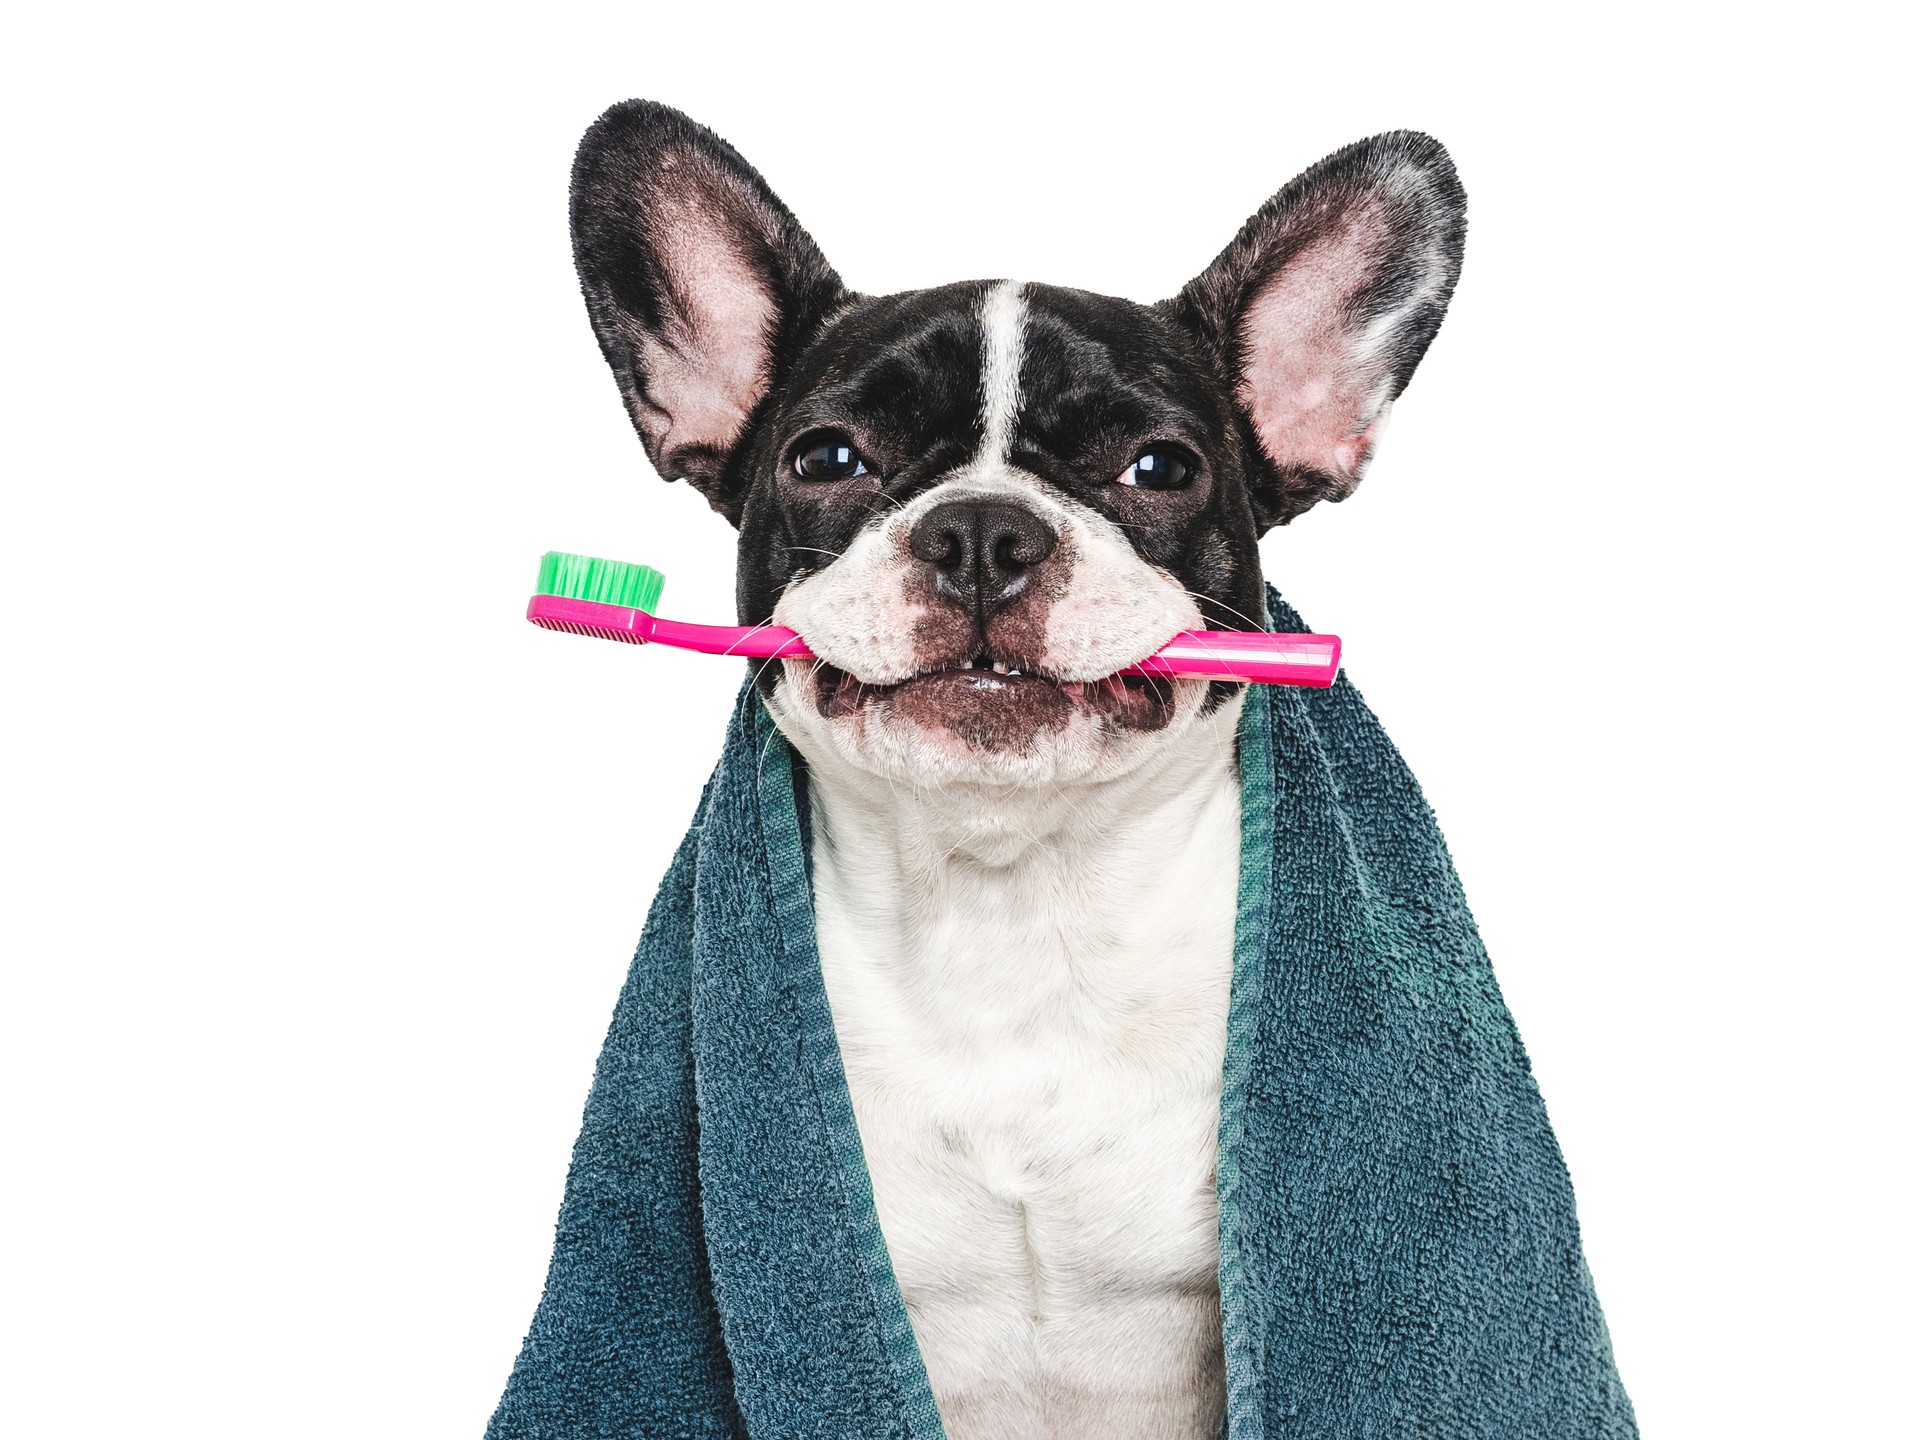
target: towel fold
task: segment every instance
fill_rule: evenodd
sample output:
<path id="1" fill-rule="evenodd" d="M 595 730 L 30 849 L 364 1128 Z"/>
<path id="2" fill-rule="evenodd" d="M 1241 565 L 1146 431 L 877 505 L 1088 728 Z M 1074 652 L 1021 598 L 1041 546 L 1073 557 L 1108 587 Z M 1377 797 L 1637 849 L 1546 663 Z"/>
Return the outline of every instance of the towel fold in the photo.
<path id="1" fill-rule="evenodd" d="M 1566 1169 L 1436 824 L 1409 771 L 1346 679 L 1325 691 L 1251 687 L 1240 728 L 1242 850 L 1218 1177 L 1229 1440 L 1577 1440 L 1638 1435 L 1582 1255 Z M 655 900 L 598 1066 L 569 1175 L 546 1287 L 488 1440 L 711 1437 L 937 1440 L 943 1432 L 876 1216 L 816 952 L 797 764 L 750 684 L 743 687 L 719 764 Z M 1270 591 L 1276 629 L 1306 629 Z"/>

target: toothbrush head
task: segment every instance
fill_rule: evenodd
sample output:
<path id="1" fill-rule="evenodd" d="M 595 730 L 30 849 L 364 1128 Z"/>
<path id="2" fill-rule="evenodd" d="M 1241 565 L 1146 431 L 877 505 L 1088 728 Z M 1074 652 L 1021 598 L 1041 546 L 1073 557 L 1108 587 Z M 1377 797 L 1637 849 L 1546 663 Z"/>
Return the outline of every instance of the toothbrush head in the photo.
<path id="1" fill-rule="evenodd" d="M 542 555 L 536 589 L 526 617 L 541 628 L 641 644 L 653 638 L 653 614 L 664 588 L 664 574 L 650 567 L 621 561 L 550 551 Z"/>
<path id="2" fill-rule="evenodd" d="M 665 575 L 649 566 L 549 550 L 541 558 L 536 593 L 584 601 L 628 607 L 654 614 L 664 587 Z"/>

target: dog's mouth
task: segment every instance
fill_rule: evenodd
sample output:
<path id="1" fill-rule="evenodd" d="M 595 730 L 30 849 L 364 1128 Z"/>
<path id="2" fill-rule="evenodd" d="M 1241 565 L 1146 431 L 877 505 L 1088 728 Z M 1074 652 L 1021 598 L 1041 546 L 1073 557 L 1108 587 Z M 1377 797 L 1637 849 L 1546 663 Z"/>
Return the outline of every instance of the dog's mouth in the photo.
<path id="1" fill-rule="evenodd" d="M 1173 716 L 1175 683 L 1167 677 L 1119 674 L 1083 681 L 1061 680 L 983 649 L 966 659 L 930 666 L 906 680 L 888 684 L 869 683 L 830 663 L 820 662 L 812 673 L 819 713 L 829 719 L 849 719 L 883 707 L 916 721 L 971 731 L 984 725 L 993 730 L 1058 728 L 1078 712 L 1104 717 L 1134 729 L 1159 729 Z"/>

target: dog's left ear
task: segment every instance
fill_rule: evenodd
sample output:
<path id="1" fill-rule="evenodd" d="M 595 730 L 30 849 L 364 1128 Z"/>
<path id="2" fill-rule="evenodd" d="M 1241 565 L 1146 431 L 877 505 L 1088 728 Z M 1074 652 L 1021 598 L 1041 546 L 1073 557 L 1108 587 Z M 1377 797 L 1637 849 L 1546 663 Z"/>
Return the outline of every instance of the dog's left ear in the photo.
<path id="1" fill-rule="evenodd" d="M 752 416 L 800 347 L 847 292 L 817 247 L 756 171 L 725 141 L 676 110 L 652 102 L 630 101 L 612 107 L 586 132 L 571 177 L 571 220 L 576 264 L 594 330 L 648 455 L 664 480 L 687 479 L 730 521 L 738 525 L 746 487 L 728 463 Z"/>
<path id="2" fill-rule="evenodd" d="M 1361 141 L 1320 161 L 1266 202 L 1212 265 L 1165 307 L 1199 335 L 1224 371 L 1259 447 L 1251 490 L 1260 530 L 1284 523 L 1322 499 L 1341 501 L 1357 486 L 1388 416 L 1442 321 L 1459 272 L 1465 232 L 1465 196 L 1446 151 L 1429 136 L 1404 130 Z"/>

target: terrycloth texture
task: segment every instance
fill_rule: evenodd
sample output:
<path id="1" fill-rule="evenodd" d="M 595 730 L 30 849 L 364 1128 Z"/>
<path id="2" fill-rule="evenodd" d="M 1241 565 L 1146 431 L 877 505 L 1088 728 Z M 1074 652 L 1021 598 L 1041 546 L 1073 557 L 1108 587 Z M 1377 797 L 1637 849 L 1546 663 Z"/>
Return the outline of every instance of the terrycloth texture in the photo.
<path id="1" fill-rule="evenodd" d="M 1560 1440 L 1638 1435 L 1582 1257 L 1568 1177 L 1431 812 L 1379 724 L 1344 679 L 1327 692 L 1252 687 L 1241 728 L 1243 847 L 1219 1173 L 1229 1440 Z M 792 756 L 747 687 L 693 827 L 662 884 L 614 1018 L 574 1153 L 547 1287 L 488 1440 L 738 1436 L 934 1440 L 943 1433 L 879 1229 L 820 974 Z M 1274 594 L 1269 601 L 1279 629 L 1305 628 Z"/>

